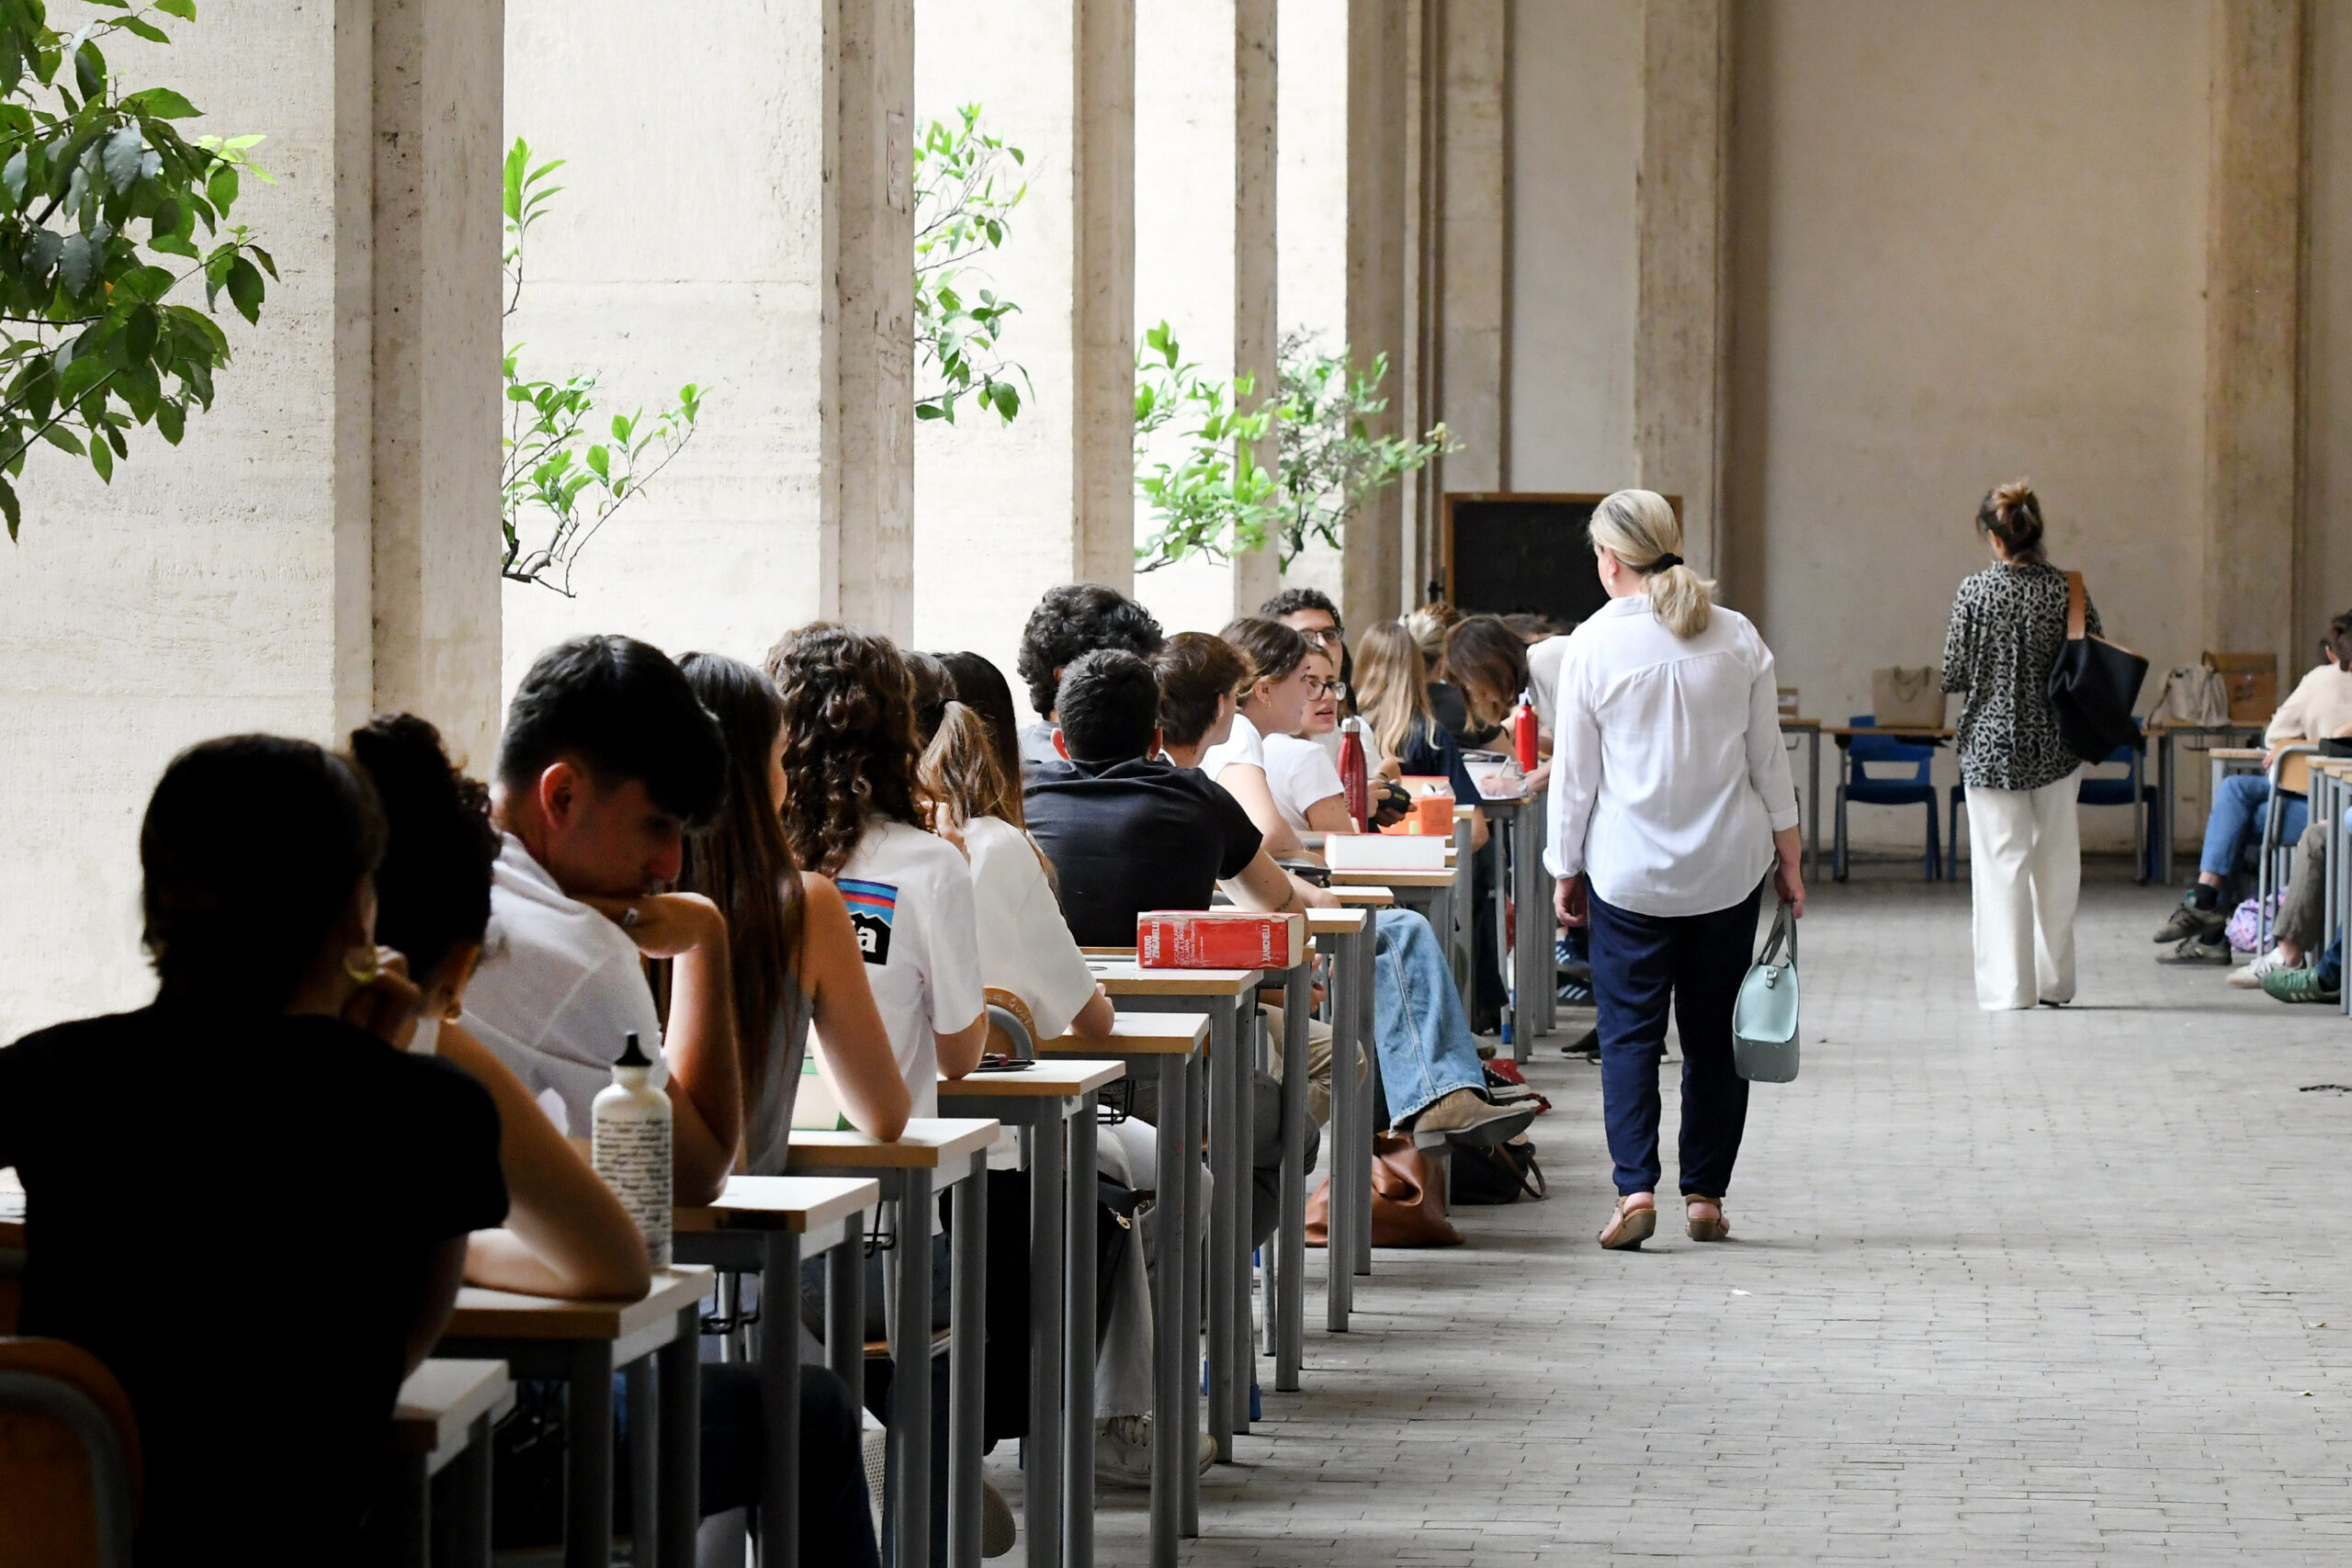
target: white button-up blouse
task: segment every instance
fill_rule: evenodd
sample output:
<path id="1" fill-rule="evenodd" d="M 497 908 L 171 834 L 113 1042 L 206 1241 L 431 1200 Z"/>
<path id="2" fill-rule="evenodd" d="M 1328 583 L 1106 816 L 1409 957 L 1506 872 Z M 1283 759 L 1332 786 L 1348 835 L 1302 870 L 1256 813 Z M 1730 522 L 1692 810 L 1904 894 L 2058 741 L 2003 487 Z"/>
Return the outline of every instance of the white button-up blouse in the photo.
<path id="1" fill-rule="evenodd" d="M 1746 897 L 1773 864 L 1772 832 L 1797 825 L 1798 813 L 1779 725 L 1774 658 L 1746 617 L 1718 605 L 1704 632 L 1679 639 L 1651 614 L 1646 595 L 1613 600 L 1569 636 L 1558 672 L 1546 863 L 1555 876 L 1586 875 L 1591 893 L 1614 907 L 1654 917 L 1693 916 L 1728 908 Z"/>

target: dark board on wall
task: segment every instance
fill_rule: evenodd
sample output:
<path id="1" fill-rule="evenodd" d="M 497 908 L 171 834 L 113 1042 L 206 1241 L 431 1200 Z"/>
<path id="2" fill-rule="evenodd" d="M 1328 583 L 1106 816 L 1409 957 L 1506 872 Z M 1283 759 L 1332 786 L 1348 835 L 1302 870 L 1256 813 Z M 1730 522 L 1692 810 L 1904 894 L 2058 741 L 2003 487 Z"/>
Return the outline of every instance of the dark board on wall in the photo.
<path id="1" fill-rule="evenodd" d="M 1597 579 L 1586 525 L 1603 495 L 1531 492 L 1455 492 L 1443 497 L 1445 596 L 1464 613 L 1538 614 L 1567 622 L 1581 621 L 1607 599 Z M 1668 498 L 1679 513 L 1679 497 Z"/>

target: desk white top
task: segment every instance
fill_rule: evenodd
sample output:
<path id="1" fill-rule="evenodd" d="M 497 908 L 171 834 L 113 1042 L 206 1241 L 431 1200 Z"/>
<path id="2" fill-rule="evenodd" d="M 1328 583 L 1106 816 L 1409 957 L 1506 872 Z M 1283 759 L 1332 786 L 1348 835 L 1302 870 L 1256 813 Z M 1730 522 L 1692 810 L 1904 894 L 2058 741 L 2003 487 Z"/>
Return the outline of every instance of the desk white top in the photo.
<path id="1" fill-rule="evenodd" d="M 425 1361 L 400 1385 L 389 1440 L 394 1451 L 435 1455 L 462 1444 L 472 1421 L 497 1409 L 511 1395 L 512 1382 L 505 1362 L 493 1359 L 434 1359 Z"/>
<path id="2" fill-rule="evenodd" d="M 710 1291 L 714 1270 L 699 1267 L 679 1267 L 656 1271 L 647 1295 L 631 1301 L 564 1300 L 475 1287 L 461 1287 L 446 1335 L 458 1337 L 563 1340 L 619 1340 L 701 1301 Z"/>
<path id="3" fill-rule="evenodd" d="M 1111 1048 L 1130 1055 L 1186 1055 L 1204 1047 L 1210 1031 L 1210 1018 L 1204 1014 L 1179 1013 L 1120 1014 L 1114 1016 L 1112 1036 L 1108 1041 L 1081 1042 L 1069 1035 L 1039 1043 L 1037 1049 L 1042 1054 L 1075 1055 Z"/>
<path id="4" fill-rule="evenodd" d="M 910 1120 L 899 1141 L 885 1143 L 856 1131 L 824 1132 L 795 1130 L 790 1134 L 787 1153 L 789 1165 L 796 1168 L 936 1169 L 986 1150 L 1001 1128 L 995 1120 L 970 1118 L 919 1118 Z"/>
<path id="5" fill-rule="evenodd" d="M 1056 1059 L 1033 1062 L 1013 1069 L 975 1073 L 956 1081 L 943 1080 L 939 1087 L 940 1095 L 977 1099 L 1069 1099 L 1098 1089 L 1125 1075 L 1125 1063 L 1114 1060 L 1091 1060 L 1059 1055 L 1060 1050 L 1080 1051 L 1102 1044 L 1066 1036 L 1039 1044 L 1039 1051 L 1055 1050 Z"/>
<path id="6" fill-rule="evenodd" d="M 723 1230 L 784 1230 L 803 1235 L 875 1207 L 880 1201 L 880 1184 L 872 1179 L 741 1175 L 730 1176 L 726 1190 L 713 1204 L 702 1207 L 679 1207 L 673 1211 L 673 1229 L 682 1232 L 708 1232 Z"/>

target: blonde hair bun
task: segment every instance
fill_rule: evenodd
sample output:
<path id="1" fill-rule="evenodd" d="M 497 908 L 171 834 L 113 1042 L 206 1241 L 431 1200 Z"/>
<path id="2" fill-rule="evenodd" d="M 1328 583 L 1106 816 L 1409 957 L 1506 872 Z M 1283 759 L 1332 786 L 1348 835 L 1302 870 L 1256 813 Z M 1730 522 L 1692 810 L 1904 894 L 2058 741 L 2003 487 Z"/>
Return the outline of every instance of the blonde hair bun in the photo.
<path id="1" fill-rule="evenodd" d="M 1622 564 L 1644 577 L 1651 611 L 1676 637 L 1687 639 L 1704 632 L 1712 621 L 1714 585 L 1681 561 L 1682 529 L 1671 505 L 1657 492 L 1632 488 L 1612 493 L 1596 506 L 1588 528 L 1594 545 L 1609 550 Z"/>

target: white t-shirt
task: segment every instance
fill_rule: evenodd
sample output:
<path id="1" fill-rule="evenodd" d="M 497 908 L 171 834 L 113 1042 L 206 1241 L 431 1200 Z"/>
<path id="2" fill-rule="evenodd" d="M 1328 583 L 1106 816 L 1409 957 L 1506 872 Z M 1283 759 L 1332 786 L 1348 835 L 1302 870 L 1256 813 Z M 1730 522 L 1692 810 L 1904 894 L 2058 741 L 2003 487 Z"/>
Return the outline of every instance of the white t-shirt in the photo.
<path id="1" fill-rule="evenodd" d="M 492 1050 L 537 1098 L 560 1130 L 575 1136 L 589 1135 L 594 1097 L 612 1082 L 611 1064 L 623 1051 L 626 1034 L 636 1032 L 653 1066 L 650 1081 L 657 1087 L 666 1081 L 660 1022 L 638 948 L 618 924 L 564 893 L 517 838 L 509 834 L 493 870 L 491 918 L 481 962 L 466 993 L 462 1026 Z"/>
<path id="2" fill-rule="evenodd" d="M 1385 760 L 1371 732 L 1369 722 L 1364 725 L 1361 738 L 1364 751 L 1368 775 L 1379 775 L 1385 764 Z M 1336 773 L 1341 741 L 1341 733 L 1336 727 L 1332 731 L 1315 738 L 1311 741 L 1331 760 Z"/>
<path id="3" fill-rule="evenodd" d="M 973 878 L 964 857 L 947 841 L 906 823 L 875 820 L 834 880 L 847 906 L 866 962 L 869 984 L 918 1118 L 937 1116 L 937 1032 L 964 1029 L 980 1015 L 983 1006 Z"/>
<path id="4" fill-rule="evenodd" d="M 1096 983 L 1065 920 L 1037 851 L 1023 831 L 996 818 L 980 818 L 965 824 L 978 919 L 979 972 L 985 985 L 1012 992 L 1027 1006 L 1043 1040 L 1064 1034 L 1079 1010 L 1092 999 Z"/>
<path id="5" fill-rule="evenodd" d="M 1314 740 L 1276 734 L 1263 739 L 1265 766 L 1272 797 L 1285 821 L 1296 831 L 1307 831 L 1306 809 L 1318 802 L 1344 793 L 1344 785 L 1332 755 Z"/>
<path id="6" fill-rule="evenodd" d="M 1559 670 L 1568 652 L 1569 637 L 1555 635 L 1530 646 L 1527 650 L 1530 692 L 1538 720 L 1544 730 L 1555 733 L 1556 695 Z"/>
<path id="7" fill-rule="evenodd" d="M 1260 731 L 1246 716 L 1236 714 L 1227 740 L 1204 751 L 1197 766 L 1211 780 L 1216 780 L 1227 765 L 1245 763 L 1265 770 L 1266 755 Z"/>

